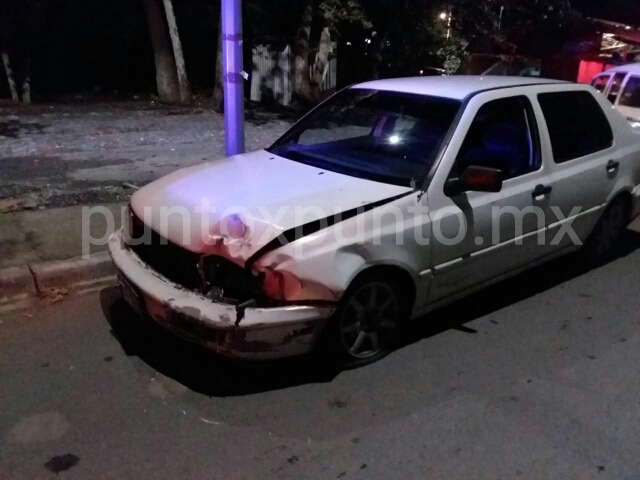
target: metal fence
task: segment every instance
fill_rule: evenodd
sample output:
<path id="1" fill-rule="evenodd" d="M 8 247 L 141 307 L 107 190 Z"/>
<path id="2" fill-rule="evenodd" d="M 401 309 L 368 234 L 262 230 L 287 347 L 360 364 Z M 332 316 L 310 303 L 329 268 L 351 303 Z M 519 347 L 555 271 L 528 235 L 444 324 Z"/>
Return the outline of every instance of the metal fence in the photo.
<path id="1" fill-rule="evenodd" d="M 259 45 L 252 49 L 252 66 L 250 99 L 257 102 L 272 103 L 277 103 L 285 106 L 291 103 L 293 88 L 293 56 L 291 47 L 287 45 L 283 50 L 276 49 L 267 44 Z M 323 98 L 335 92 L 337 83 L 337 58 L 334 54 L 330 59 L 325 72 L 321 90 Z M 314 65 L 310 65 L 310 74 Z"/>

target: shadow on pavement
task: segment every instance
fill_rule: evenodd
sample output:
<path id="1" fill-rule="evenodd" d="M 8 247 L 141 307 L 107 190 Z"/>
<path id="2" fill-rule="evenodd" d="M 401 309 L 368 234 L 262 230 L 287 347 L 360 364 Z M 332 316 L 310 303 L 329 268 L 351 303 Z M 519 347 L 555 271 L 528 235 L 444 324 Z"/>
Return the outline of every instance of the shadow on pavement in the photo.
<path id="1" fill-rule="evenodd" d="M 541 265 L 502 282 L 498 283 L 433 312 L 427 315 L 423 321 L 419 319 L 411 324 L 408 330 L 404 346 L 408 345 L 438 334 L 450 329 L 455 329 L 466 333 L 475 334 L 476 330 L 466 327 L 465 324 L 545 291 L 588 272 L 590 268 L 583 264 L 578 254 L 571 254 Z M 640 234 L 633 231 L 628 231 L 624 238 L 619 252 L 615 259 L 626 257 L 640 248 Z"/>
<path id="2" fill-rule="evenodd" d="M 185 341 L 165 330 L 151 320 L 137 317 L 123 301 L 118 288 L 114 287 L 101 291 L 101 303 L 104 314 L 112 328 L 112 334 L 117 338 L 126 354 L 137 356 L 155 370 L 197 392 L 209 396 L 231 396 L 257 393 L 311 383 L 331 382 L 339 372 L 331 368 L 316 355 L 264 362 L 244 362 L 230 360 L 216 355 L 202 347 Z M 451 305 L 432 312 L 421 321 L 412 322 L 408 329 L 403 346 L 409 345 L 451 329 L 455 329 L 472 334 L 477 332 L 464 324 L 545 291 L 583 274 L 588 271 L 574 254 L 548 263 L 483 290 Z M 640 234 L 630 231 L 617 258 L 629 255 L 640 247 Z"/>
<path id="3" fill-rule="evenodd" d="M 118 288 L 112 287 L 102 291 L 100 300 L 104 314 L 112 328 L 111 332 L 120 343 L 127 356 L 137 356 L 158 372 L 177 381 L 192 390 L 208 396 L 230 396 L 257 393 L 285 388 L 303 384 L 329 382 L 337 375 L 336 371 L 324 366 L 315 355 L 311 355 L 274 361 L 250 362 L 234 361 L 217 355 L 200 346 L 186 341 L 165 330 L 151 320 L 138 317 L 126 304 L 122 299 Z"/>

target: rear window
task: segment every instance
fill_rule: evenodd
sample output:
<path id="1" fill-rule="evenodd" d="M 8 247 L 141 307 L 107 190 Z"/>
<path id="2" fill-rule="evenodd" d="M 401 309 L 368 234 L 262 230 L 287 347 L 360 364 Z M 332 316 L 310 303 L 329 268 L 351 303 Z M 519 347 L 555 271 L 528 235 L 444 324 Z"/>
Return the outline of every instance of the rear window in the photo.
<path id="1" fill-rule="evenodd" d="M 572 92 L 556 92 L 539 94 L 538 99 L 543 112 L 548 129 L 556 163 L 561 163 L 588 155 L 609 148 L 613 145 L 613 133 L 609 122 L 597 101 L 588 91 L 574 91 Z"/>
<path id="2" fill-rule="evenodd" d="M 608 75 L 605 75 L 594 78 L 591 84 L 591 85 L 599 91 L 602 92 L 604 91 L 610 78 L 610 76 Z"/>
<path id="3" fill-rule="evenodd" d="M 620 105 L 635 108 L 640 108 L 640 77 L 636 76 L 631 76 L 628 80 L 625 87 L 619 102 Z"/>

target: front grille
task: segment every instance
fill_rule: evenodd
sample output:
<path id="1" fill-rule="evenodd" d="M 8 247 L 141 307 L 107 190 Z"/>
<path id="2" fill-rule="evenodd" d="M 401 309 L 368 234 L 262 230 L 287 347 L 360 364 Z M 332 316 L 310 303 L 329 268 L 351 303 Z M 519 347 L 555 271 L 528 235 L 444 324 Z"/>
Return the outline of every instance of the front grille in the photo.
<path id="1" fill-rule="evenodd" d="M 191 290 L 202 290 L 202 279 L 198 267 L 202 255 L 191 252 L 165 239 L 143 223 L 135 214 L 130 213 L 129 233 L 125 237 L 129 246 L 141 259 L 145 264 L 171 281 Z M 241 303 L 256 297 L 259 290 L 256 281 L 248 270 L 222 257 L 214 255 L 208 255 L 203 258 L 203 272 L 213 299 L 217 297 Z"/>
<path id="2" fill-rule="evenodd" d="M 137 216 L 131 213 L 131 219 L 129 237 L 133 240 L 128 242 L 131 249 L 140 257 L 143 262 L 168 279 L 186 288 L 193 290 L 200 289 L 202 283 L 198 269 L 200 254 L 191 252 L 165 239 L 145 225 Z"/>

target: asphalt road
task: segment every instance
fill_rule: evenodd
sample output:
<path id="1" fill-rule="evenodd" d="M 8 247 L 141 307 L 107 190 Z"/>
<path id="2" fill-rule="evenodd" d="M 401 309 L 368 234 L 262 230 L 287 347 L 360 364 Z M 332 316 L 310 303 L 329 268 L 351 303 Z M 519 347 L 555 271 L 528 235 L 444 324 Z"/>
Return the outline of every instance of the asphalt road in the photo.
<path id="1" fill-rule="evenodd" d="M 81 479 L 352 479 L 640 479 L 640 241 L 636 234 L 622 258 L 596 270 L 584 273 L 574 259 L 564 259 L 537 269 L 429 316 L 410 330 L 406 345 L 379 363 L 353 371 L 328 372 L 313 357 L 266 364 L 236 364 L 222 361 L 128 315 L 114 290 L 62 302 L 40 310 L 0 317 L 0 478 L 5 480 L 58 478 Z"/>

